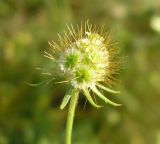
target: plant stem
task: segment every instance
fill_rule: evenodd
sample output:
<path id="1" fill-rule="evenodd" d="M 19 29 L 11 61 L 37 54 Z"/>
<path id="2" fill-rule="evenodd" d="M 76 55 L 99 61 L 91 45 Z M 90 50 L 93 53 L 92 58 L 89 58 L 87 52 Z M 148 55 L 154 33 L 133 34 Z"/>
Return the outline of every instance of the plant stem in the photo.
<path id="1" fill-rule="evenodd" d="M 79 91 L 77 90 L 73 90 L 71 96 L 71 98 L 69 108 L 67 120 L 66 129 L 66 144 L 71 144 L 71 140 L 72 134 L 73 123 L 75 111 L 76 106 L 78 98 L 78 95 Z"/>

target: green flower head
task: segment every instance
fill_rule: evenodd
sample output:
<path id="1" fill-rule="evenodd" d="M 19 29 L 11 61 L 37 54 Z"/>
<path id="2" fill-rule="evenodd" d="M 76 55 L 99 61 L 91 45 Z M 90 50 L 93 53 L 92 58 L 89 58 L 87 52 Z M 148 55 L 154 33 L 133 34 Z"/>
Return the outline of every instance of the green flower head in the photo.
<path id="1" fill-rule="evenodd" d="M 70 86 L 69 90 L 64 97 L 64 98 L 60 107 L 62 110 L 66 106 L 70 99 L 72 94 L 72 90 L 77 90 L 78 92 L 82 92 L 87 99 L 92 105 L 96 107 L 101 107 L 95 103 L 90 93 L 91 91 L 95 93 L 98 97 L 107 103 L 116 106 L 120 106 L 120 104 L 115 103 L 110 100 L 103 95 L 99 90 L 99 88 L 109 92 L 116 93 L 120 93 L 117 91 L 115 91 L 105 86 L 111 84 L 113 80 L 113 76 L 111 76 L 117 72 L 119 66 L 119 62 L 116 57 L 116 49 L 112 46 L 112 42 L 109 34 L 105 34 L 103 30 L 99 30 L 96 26 L 93 26 L 87 22 L 83 23 L 75 29 L 71 26 L 67 26 L 68 32 L 64 32 L 63 36 L 58 35 L 59 38 L 57 43 L 53 42 L 54 41 L 49 42 L 50 45 L 54 53 L 49 53 L 45 52 L 45 56 L 53 61 L 54 65 L 54 71 L 56 71 L 57 77 L 64 77 L 64 81 L 61 82 L 67 82 Z"/>

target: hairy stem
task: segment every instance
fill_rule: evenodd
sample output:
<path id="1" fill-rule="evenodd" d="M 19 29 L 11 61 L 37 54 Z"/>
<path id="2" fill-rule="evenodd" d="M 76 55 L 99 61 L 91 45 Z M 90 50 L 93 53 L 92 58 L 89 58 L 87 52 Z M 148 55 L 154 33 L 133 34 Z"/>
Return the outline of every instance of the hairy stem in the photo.
<path id="1" fill-rule="evenodd" d="M 75 111 L 76 106 L 78 98 L 78 95 L 79 91 L 77 90 L 73 90 L 71 96 L 71 98 L 69 108 L 67 120 L 66 129 L 66 144 L 71 144 L 71 140 L 72 134 L 73 123 Z"/>

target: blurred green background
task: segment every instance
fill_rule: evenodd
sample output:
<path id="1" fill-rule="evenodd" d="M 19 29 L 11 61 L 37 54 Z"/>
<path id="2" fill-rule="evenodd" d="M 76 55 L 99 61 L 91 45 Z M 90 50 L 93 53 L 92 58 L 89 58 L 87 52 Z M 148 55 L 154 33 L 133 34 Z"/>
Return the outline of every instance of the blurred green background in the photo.
<path id="1" fill-rule="evenodd" d="M 121 1 L 115 0 L 110 1 L 108 0 L 0 0 L 0 144 L 64 144 L 65 134 L 65 125 L 67 113 L 67 108 L 62 111 L 58 108 L 65 93 L 65 87 L 63 84 L 59 85 L 51 83 L 48 85 L 40 85 L 36 87 L 32 87 L 26 84 L 26 82 L 38 82 L 44 80 L 39 71 L 35 70 L 36 67 L 44 67 L 49 63 L 43 56 L 43 51 L 49 49 L 48 40 L 57 40 L 57 32 L 62 33 L 66 28 L 66 24 L 76 24 L 83 20 L 89 19 L 91 23 L 96 24 L 99 26 L 104 25 L 106 30 L 112 31 L 113 37 L 117 43 L 117 45 L 120 49 L 120 53 L 123 58 L 123 62 L 119 77 L 120 81 L 116 89 L 121 89 L 121 94 L 112 98 L 124 105 L 118 108 L 106 105 L 102 109 L 98 110 L 89 105 L 88 103 L 84 111 L 85 98 L 81 97 L 77 108 L 73 132 L 73 144 L 160 144 L 160 0 L 125 0 Z M 111 96 L 107 92 L 106 96 Z"/>

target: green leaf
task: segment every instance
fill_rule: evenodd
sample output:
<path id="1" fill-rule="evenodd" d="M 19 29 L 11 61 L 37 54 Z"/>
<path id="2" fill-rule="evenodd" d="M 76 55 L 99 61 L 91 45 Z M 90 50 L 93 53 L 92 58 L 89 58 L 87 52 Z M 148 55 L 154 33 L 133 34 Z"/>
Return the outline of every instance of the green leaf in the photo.
<path id="1" fill-rule="evenodd" d="M 87 99 L 90 103 L 91 105 L 98 108 L 103 107 L 101 106 L 96 104 L 92 98 L 88 90 L 83 90 L 83 92 Z"/>
<path id="2" fill-rule="evenodd" d="M 64 109 L 65 107 L 68 103 L 71 97 L 71 94 L 66 94 L 64 97 L 60 106 L 60 109 Z"/>
<path id="3" fill-rule="evenodd" d="M 116 104 L 118 103 L 113 102 L 107 98 L 102 94 L 100 93 L 98 89 L 94 86 L 95 87 L 91 87 L 92 90 L 96 95 L 107 103 L 108 103 L 114 106 L 121 106 L 121 104 Z"/>
<path id="4" fill-rule="evenodd" d="M 108 92 L 116 94 L 119 94 L 120 92 L 121 91 L 116 91 L 106 87 L 100 84 L 97 84 L 97 86 Z"/>

